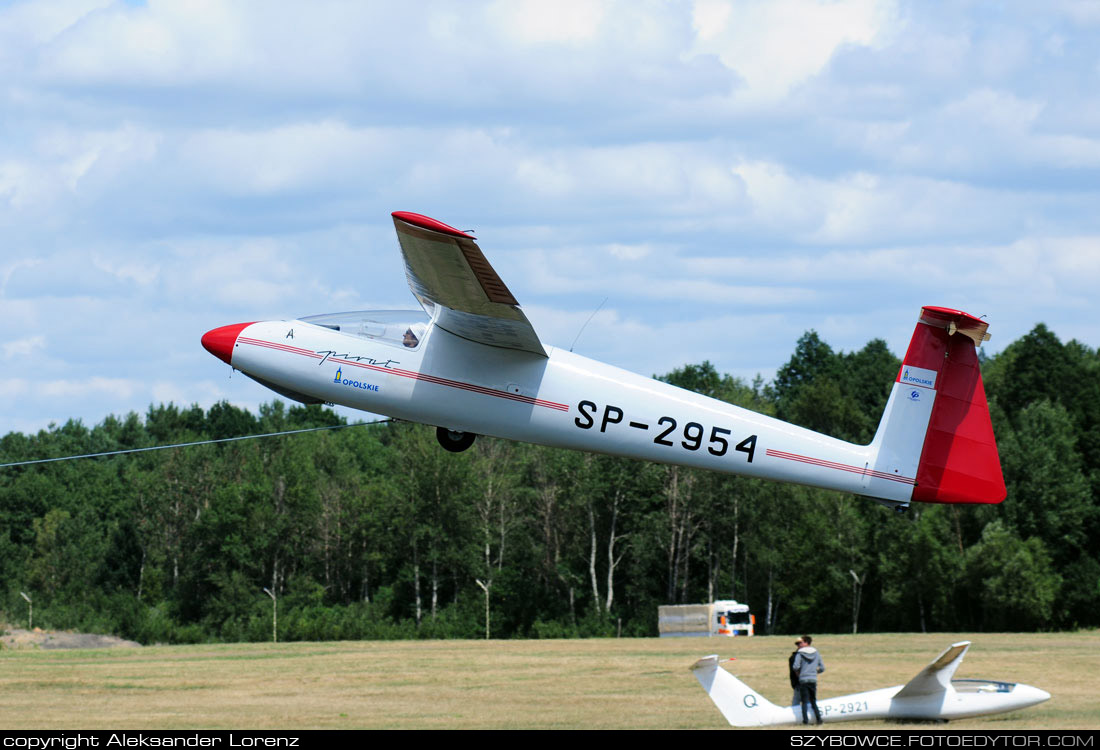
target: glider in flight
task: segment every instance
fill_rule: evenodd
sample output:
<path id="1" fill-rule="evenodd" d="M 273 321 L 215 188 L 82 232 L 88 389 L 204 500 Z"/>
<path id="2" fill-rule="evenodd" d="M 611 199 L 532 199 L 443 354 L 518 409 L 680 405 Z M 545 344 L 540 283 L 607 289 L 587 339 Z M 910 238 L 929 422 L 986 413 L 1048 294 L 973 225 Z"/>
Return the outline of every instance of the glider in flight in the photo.
<path id="1" fill-rule="evenodd" d="M 276 393 L 303 403 L 331 403 L 437 427 L 438 441 L 449 451 L 465 450 L 481 435 L 785 481 L 864 495 L 902 511 L 913 501 L 940 503 L 999 503 L 1006 495 L 975 347 L 988 338 L 987 323 L 965 312 L 942 307 L 923 307 L 873 441 L 868 446 L 850 443 L 543 344 L 512 294 L 469 234 L 418 213 L 396 212 L 392 215 L 410 287 L 423 310 L 350 312 L 228 325 L 206 332 L 201 343 L 212 354 Z"/>
<path id="2" fill-rule="evenodd" d="M 1029 707 L 1048 700 L 1051 696 L 1045 691 L 1029 685 L 994 680 L 952 679 L 970 646 L 969 640 L 951 645 L 904 686 L 895 686 L 817 701 L 823 722 L 833 722 L 878 719 L 942 721 L 1001 713 Z M 720 666 L 717 654 L 699 659 L 691 668 L 696 678 L 730 724 L 739 727 L 797 724 L 802 722 L 801 705 L 776 706 Z"/>

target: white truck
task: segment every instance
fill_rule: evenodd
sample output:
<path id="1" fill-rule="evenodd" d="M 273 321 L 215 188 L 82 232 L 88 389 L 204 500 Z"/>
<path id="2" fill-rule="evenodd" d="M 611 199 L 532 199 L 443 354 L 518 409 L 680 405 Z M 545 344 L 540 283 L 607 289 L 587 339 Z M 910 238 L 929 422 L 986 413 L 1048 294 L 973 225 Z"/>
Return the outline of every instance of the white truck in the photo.
<path id="1" fill-rule="evenodd" d="M 733 600 L 717 600 L 709 604 L 667 605 L 659 607 L 659 637 L 694 637 L 754 635 L 755 616 L 750 613 L 749 606 Z"/>

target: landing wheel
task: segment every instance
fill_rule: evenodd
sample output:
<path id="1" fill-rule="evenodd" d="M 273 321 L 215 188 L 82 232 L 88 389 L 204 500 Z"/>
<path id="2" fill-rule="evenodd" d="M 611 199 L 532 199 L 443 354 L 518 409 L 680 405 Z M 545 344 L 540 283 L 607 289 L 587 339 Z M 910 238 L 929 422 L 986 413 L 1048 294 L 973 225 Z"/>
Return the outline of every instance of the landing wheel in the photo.
<path id="1" fill-rule="evenodd" d="M 452 430 L 442 427 L 437 427 L 436 433 L 438 442 L 445 450 L 456 453 L 464 451 L 473 445 L 477 436 L 473 433 Z"/>
<path id="2" fill-rule="evenodd" d="M 896 505 L 895 510 L 896 514 L 901 515 L 906 515 L 909 510 L 909 505 Z"/>

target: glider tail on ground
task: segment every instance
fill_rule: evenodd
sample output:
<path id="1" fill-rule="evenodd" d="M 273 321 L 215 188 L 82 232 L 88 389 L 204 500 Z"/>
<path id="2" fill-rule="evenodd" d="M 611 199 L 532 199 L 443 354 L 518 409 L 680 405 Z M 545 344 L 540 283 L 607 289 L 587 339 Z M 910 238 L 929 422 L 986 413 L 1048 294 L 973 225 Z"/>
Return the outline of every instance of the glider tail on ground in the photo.
<path id="1" fill-rule="evenodd" d="M 724 669 L 720 668 L 717 655 L 710 655 L 699 660 L 691 667 L 693 674 L 726 719 L 733 727 L 760 726 L 791 722 L 793 715 L 791 708 L 782 708 L 775 705 Z"/>
<path id="2" fill-rule="evenodd" d="M 911 500 L 938 503 L 999 503 L 1005 498 L 1006 491 L 975 347 L 989 338 L 987 323 L 967 313 L 947 308 L 924 306 L 872 444 L 877 468 L 915 478 Z"/>

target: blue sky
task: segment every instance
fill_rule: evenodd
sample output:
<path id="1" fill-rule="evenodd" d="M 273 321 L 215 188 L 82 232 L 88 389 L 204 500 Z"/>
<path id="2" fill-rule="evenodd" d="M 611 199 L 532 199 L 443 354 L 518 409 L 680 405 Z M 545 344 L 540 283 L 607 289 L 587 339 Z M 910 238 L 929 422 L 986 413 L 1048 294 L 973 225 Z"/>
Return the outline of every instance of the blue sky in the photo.
<path id="1" fill-rule="evenodd" d="M 1097 2 L 643 1 L 266 2 L 61 0 L 0 3 L 0 433 L 37 430 L 73 417 L 90 424 L 161 402 L 209 405 L 224 398 L 251 409 L 272 395 L 207 354 L 198 343 L 202 332 L 222 324 L 356 309 L 416 307 L 404 279 L 389 212 L 410 209 L 471 230 L 546 342 L 568 347 L 589 315 L 607 298 L 577 343 L 577 352 L 649 375 L 705 359 L 742 378 L 771 377 L 810 327 L 836 348 L 850 351 L 879 336 L 901 355 L 922 303 L 955 307 L 989 318 L 993 353 L 1043 321 L 1061 337 L 1100 347 L 1100 8 Z"/>

